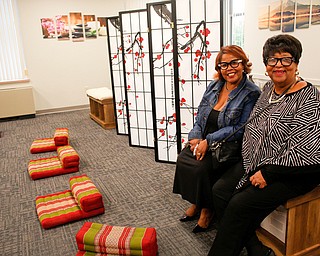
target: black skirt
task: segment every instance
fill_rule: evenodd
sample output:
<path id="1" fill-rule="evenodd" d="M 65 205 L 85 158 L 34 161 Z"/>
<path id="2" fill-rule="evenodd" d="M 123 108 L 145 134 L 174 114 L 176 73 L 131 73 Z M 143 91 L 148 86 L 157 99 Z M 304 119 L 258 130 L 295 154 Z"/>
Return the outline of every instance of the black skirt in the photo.
<path id="1" fill-rule="evenodd" d="M 212 185 L 222 176 L 221 170 L 215 163 L 213 164 L 212 160 L 211 151 L 208 151 L 205 156 L 201 161 L 196 159 L 192 152 L 188 146 L 180 153 L 177 160 L 176 167 L 173 189 L 173 193 L 180 194 L 182 198 L 197 206 L 200 210 L 202 208 L 206 208 L 213 209 L 212 196 Z"/>

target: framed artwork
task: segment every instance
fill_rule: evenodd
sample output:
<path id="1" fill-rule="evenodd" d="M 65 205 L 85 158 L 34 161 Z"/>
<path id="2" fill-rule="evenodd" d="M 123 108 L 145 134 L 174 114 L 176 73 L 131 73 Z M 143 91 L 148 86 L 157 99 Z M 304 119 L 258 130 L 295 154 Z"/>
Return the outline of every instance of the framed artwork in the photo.
<path id="1" fill-rule="evenodd" d="M 269 27 L 270 31 L 276 31 L 280 30 L 281 26 L 281 1 L 277 0 L 279 1 L 275 1 L 270 4 L 270 12 L 269 23 Z"/>
<path id="2" fill-rule="evenodd" d="M 98 36 L 107 36 L 107 18 L 105 17 L 97 17 L 98 24 L 97 26 L 98 32 L 97 30 Z"/>
<path id="3" fill-rule="evenodd" d="M 123 48 L 121 42 L 121 35 L 120 20 L 119 16 L 114 17 L 110 17 L 106 18 L 106 29 L 108 36 L 109 62 L 114 104 L 116 123 L 117 135 L 128 135 L 128 129 L 126 101 L 124 78 L 123 63 L 123 58 L 122 54 Z M 101 17 L 97 19 L 101 22 L 100 26 L 104 26 L 101 21 Z"/>
<path id="4" fill-rule="evenodd" d="M 135 146 L 153 148 L 154 146 L 153 127 L 153 113 L 150 76 L 149 51 L 147 17 L 147 11 L 145 8 L 144 10 L 140 10 L 124 12 L 119 13 L 121 28 L 121 43 L 123 47 L 122 55 L 123 61 L 124 82 L 125 86 L 127 115 L 128 124 L 129 142 L 129 146 Z"/>
<path id="5" fill-rule="evenodd" d="M 55 18 L 56 25 L 57 37 L 59 41 L 63 41 L 70 40 L 70 35 L 69 22 L 68 15 L 57 15 Z"/>
<path id="6" fill-rule="evenodd" d="M 95 15 L 84 15 L 84 34 L 86 39 L 96 39 L 97 37 L 97 25 L 95 17 Z"/>
<path id="7" fill-rule="evenodd" d="M 312 0 L 297 0 L 296 15 L 296 28 L 299 29 L 309 28 L 310 16 L 310 1 Z"/>
<path id="8" fill-rule="evenodd" d="M 312 10 L 311 21 L 311 25 L 315 25 L 320 24 L 320 0 L 312 0 Z"/>
<path id="9" fill-rule="evenodd" d="M 260 29 L 268 29 L 269 27 L 269 6 L 264 6 L 259 8 L 258 27 Z"/>
<path id="10" fill-rule="evenodd" d="M 51 39 L 56 38 L 55 27 L 54 19 L 50 18 L 41 18 L 42 36 L 45 39 Z"/>
<path id="11" fill-rule="evenodd" d="M 85 30 L 84 29 L 84 25 L 82 19 L 82 13 L 80 12 L 70 12 L 70 22 L 72 37 L 72 41 L 77 42 L 85 41 L 84 40 L 84 34 Z"/>
<path id="12" fill-rule="evenodd" d="M 295 9 L 295 2 L 294 2 L 291 0 L 283 0 L 282 5 L 282 32 L 293 32 L 294 30 Z"/>

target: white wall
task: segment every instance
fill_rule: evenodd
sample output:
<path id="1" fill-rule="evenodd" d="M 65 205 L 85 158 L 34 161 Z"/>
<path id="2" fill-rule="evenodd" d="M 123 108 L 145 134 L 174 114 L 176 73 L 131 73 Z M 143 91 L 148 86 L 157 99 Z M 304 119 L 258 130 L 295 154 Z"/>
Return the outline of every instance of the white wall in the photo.
<path id="1" fill-rule="evenodd" d="M 81 12 L 85 14 L 93 14 L 97 17 L 104 17 L 117 16 L 120 11 L 146 8 L 146 3 L 153 2 L 158 2 L 158 0 L 60 0 L 54 1 L 46 0 L 17 0 L 19 9 L 21 27 L 24 51 L 31 85 L 34 91 L 36 111 L 40 111 L 79 106 L 89 104 L 85 93 L 86 89 L 104 86 L 111 87 L 106 36 L 82 42 L 60 41 L 53 39 L 42 39 L 40 19 L 61 14 L 66 15 L 70 12 Z M 262 47 L 266 39 L 281 32 L 274 32 L 258 29 L 258 11 L 261 6 L 269 4 L 271 0 L 246 0 L 245 21 L 245 43 L 244 48 L 253 63 L 253 75 L 264 77 L 265 68 L 262 62 Z M 320 25 L 315 25 L 307 29 L 295 30 L 292 34 L 301 40 L 304 50 L 299 69 L 302 77 L 316 84 L 320 84 L 320 73 L 315 61 L 320 58 L 320 52 L 317 45 L 320 39 Z"/>
<path id="2" fill-rule="evenodd" d="M 244 32 L 245 36 L 244 45 L 244 49 L 248 55 L 253 64 L 253 69 L 252 73 L 257 76 L 264 77 L 265 67 L 262 61 L 262 48 L 265 42 L 270 37 L 282 33 L 281 31 L 269 31 L 268 29 L 262 30 L 258 30 L 258 21 L 259 7 L 268 6 L 272 0 L 246 0 L 245 5 L 245 28 Z M 294 32 L 290 33 L 301 41 L 303 48 L 302 56 L 300 60 L 299 67 L 300 76 L 316 85 L 320 85 L 320 74 L 318 65 L 316 64 L 320 57 L 319 45 L 320 41 L 320 25 L 311 25 L 306 29 L 295 29 Z"/>
<path id="3" fill-rule="evenodd" d="M 58 41 L 54 39 L 42 39 L 42 33 L 40 19 L 62 14 L 67 15 L 71 12 L 82 12 L 82 14 L 93 14 L 99 17 L 117 16 L 118 12 L 125 9 L 125 5 L 124 0 L 57 0 L 53 1 L 47 0 L 18 0 L 18 5 L 20 17 L 20 27 L 22 34 L 23 45 L 30 82 L 33 87 L 36 111 L 84 105 L 89 103 L 85 93 L 86 89 L 104 86 L 111 87 L 108 62 L 107 42 L 105 37 L 100 37 L 82 42 L 62 41 Z"/>
<path id="4" fill-rule="evenodd" d="M 33 88 L 36 111 L 43 111 L 69 107 L 81 106 L 89 103 L 85 93 L 86 89 L 105 86 L 111 88 L 107 44 L 107 37 L 102 37 L 82 42 L 62 41 L 58 41 L 54 39 L 43 39 L 40 21 L 41 18 L 52 17 L 56 15 L 67 15 L 71 12 L 82 12 L 83 15 L 88 14 L 93 14 L 97 17 L 103 17 L 118 16 L 119 12 L 129 10 L 146 8 L 146 3 L 158 1 L 156 0 L 57 0 L 53 1 L 47 0 L 17 0 L 20 17 L 20 23 L 24 50 L 30 83 Z M 25 84 L 11 84 L 6 87 L 18 87 L 25 86 Z"/>

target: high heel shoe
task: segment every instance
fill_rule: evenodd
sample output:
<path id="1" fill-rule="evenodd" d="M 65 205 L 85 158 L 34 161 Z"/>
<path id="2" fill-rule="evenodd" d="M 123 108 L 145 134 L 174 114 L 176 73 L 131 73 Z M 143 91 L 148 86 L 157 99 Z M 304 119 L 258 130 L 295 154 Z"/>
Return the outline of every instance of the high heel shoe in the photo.
<path id="1" fill-rule="evenodd" d="M 205 228 L 201 227 L 198 223 L 193 229 L 192 232 L 195 233 L 205 232 L 209 230 L 209 226 Z"/>
<path id="2" fill-rule="evenodd" d="M 195 220 L 199 215 L 199 213 L 197 208 L 195 204 L 192 204 L 186 211 L 184 215 L 179 219 L 182 222 L 186 222 Z"/>
<path id="3" fill-rule="evenodd" d="M 182 216 L 179 220 L 182 222 L 186 222 L 195 220 L 197 217 L 197 215 L 191 216 L 183 215 L 185 216 Z"/>

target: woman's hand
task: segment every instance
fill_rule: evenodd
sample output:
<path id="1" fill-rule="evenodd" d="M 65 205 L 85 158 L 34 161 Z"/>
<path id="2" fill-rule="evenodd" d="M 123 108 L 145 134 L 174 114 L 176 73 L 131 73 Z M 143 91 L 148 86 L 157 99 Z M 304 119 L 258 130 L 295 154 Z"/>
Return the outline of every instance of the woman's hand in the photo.
<path id="1" fill-rule="evenodd" d="M 200 139 L 193 139 L 189 141 L 190 146 L 190 150 L 193 152 L 195 148 L 198 144 L 200 141 Z"/>
<path id="2" fill-rule="evenodd" d="M 261 172 L 262 171 L 259 171 L 257 172 L 253 175 L 250 177 L 251 184 L 256 187 L 259 187 L 261 189 L 267 186 L 267 184 Z"/>
<path id="3" fill-rule="evenodd" d="M 201 140 L 198 145 L 198 146 L 196 150 L 196 159 L 198 160 L 202 160 L 204 157 L 208 149 L 208 145 L 207 140 Z"/>

